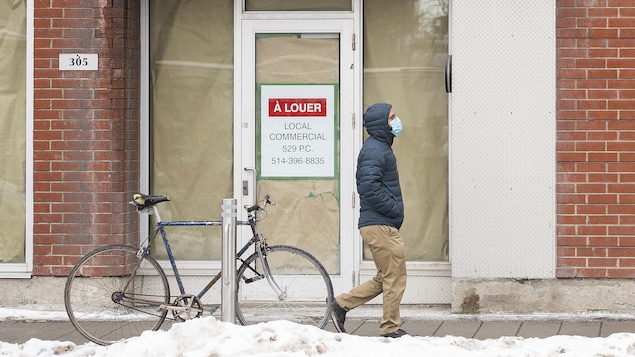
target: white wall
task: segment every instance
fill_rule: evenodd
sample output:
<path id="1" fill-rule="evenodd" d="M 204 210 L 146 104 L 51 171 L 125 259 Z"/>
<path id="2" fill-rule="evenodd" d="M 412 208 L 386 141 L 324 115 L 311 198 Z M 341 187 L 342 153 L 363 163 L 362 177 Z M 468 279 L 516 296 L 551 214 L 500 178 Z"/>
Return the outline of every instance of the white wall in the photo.
<path id="1" fill-rule="evenodd" d="M 556 128 L 555 119 L 556 94 L 555 51 L 556 0 L 525 1 L 521 0 L 490 0 L 476 1 L 454 0 L 451 6 L 451 53 L 453 57 L 453 88 L 450 111 L 450 247 L 453 278 L 555 278 L 555 239 L 556 234 L 555 173 Z"/>

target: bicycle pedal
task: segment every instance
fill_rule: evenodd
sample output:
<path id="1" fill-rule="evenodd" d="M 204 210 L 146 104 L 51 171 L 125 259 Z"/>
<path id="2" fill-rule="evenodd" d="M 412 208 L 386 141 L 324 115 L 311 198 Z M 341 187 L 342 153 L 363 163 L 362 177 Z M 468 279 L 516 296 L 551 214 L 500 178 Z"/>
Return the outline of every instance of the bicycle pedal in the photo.
<path id="1" fill-rule="evenodd" d="M 215 313 L 218 309 L 219 306 L 204 306 L 203 309 L 205 312 L 209 312 L 211 314 Z"/>

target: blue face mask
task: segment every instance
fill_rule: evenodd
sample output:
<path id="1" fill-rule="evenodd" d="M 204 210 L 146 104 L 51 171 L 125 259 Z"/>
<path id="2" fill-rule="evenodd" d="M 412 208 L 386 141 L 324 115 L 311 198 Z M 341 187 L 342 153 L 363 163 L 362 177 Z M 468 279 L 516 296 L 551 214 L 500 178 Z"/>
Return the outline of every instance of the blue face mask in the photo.
<path id="1" fill-rule="evenodd" d="M 402 130 L 402 123 L 399 117 L 395 117 L 391 124 L 392 129 L 391 132 L 394 136 L 398 136 Z"/>

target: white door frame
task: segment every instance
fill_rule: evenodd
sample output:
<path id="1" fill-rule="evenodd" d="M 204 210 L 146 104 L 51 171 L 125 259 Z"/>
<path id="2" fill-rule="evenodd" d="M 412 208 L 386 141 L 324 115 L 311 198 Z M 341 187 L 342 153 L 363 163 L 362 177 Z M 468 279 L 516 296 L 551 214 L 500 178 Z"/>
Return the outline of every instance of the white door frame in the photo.
<path id="1" fill-rule="evenodd" d="M 350 289 L 356 282 L 356 271 L 361 259 L 361 241 L 358 237 L 357 224 L 358 208 L 354 173 L 356 154 L 361 142 L 361 136 L 354 126 L 355 117 L 359 123 L 362 117 L 358 113 L 361 106 L 360 84 L 361 72 L 361 58 L 359 49 L 353 49 L 353 38 L 357 36 L 353 19 L 349 13 L 347 18 L 316 18 L 315 13 L 283 16 L 273 14 L 247 15 L 236 9 L 235 29 L 234 72 L 235 85 L 234 96 L 234 194 L 240 207 L 253 204 L 255 200 L 254 191 L 256 176 L 252 169 L 256 167 L 256 144 L 255 127 L 256 123 L 255 92 L 255 33 L 340 33 L 340 198 L 340 253 L 339 266 L 340 274 L 331 276 L 336 294 Z M 250 231 L 245 227 L 238 232 L 238 245 L 242 246 L 250 237 Z M 244 195 L 243 184 L 248 188 L 248 194 Z"/>

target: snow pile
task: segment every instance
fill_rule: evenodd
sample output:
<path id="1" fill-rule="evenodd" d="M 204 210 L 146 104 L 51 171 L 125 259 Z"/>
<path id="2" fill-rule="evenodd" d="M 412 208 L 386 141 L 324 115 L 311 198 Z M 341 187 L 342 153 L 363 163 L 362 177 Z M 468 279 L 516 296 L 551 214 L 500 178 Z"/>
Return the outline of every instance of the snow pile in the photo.
<path id="1" fill-rule="evenodd" d="M 453 336 L 439 337 L 419 337 L 407 336 L 400 339 L 391 339 L 379 337 L 367 337 L 333 333 L 316 328 L 284 321 L 277 321 L 249 326 L 241 326 L 218 321 L 211 316 L 173 325 L 168 331 L 148 331 L 137 337 L 122 341 L 109 346 L 100 346 L 90 343 L 79 345 L 69 342 L 32 339 L 23 344 L 0 343 L 0 356 L 69 356 L 103 356 L 107 357 L 134 356 L 138 357 L 147 356 L 215 357 L 236 356 L 270 357 L 275 356 L 365 357 L 380 356 L 396 357 L 421 356 L 449 357 L 474 356 L 575 356 L 635 356 L 635 334 L 623 333 L 612 335 L 606 338 L 591 338 L 576 336 L 555 336 L 543 339 L 515 337 L 502 337 L 497 339 L 479 340 Z"/>

